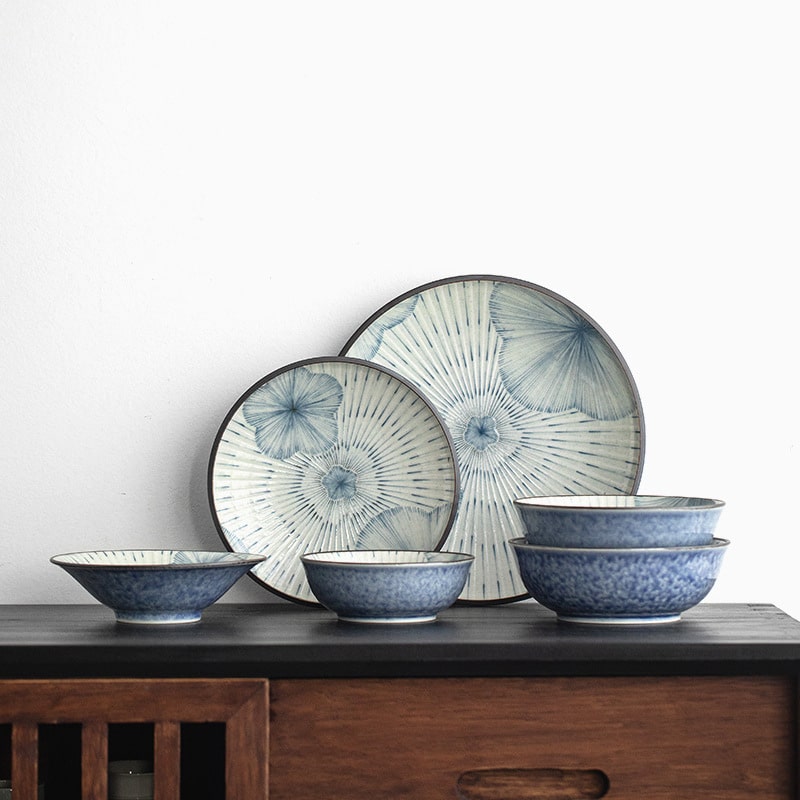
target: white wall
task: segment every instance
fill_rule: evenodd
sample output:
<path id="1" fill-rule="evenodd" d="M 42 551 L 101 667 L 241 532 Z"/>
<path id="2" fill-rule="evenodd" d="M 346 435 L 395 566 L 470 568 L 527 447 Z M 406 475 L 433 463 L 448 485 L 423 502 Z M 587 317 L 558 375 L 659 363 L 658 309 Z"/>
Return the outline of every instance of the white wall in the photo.
<path id="1" fill-rule="evenodd" d="M 540 284 L 575 302 L 605 329 L 625 357 L 642 394 L 647 440 L 641 491 L 717 496 L 728 501 L 717 531 L 733 541 L 709 601 L 770 602 L 800 617 L 796 559 L 798 462 L 797 319 L 800 9 L 795 2 L 414 2 L 249 2 L 5 0 L 0 6 L 0 537 L 0 603 L 87 602 L 82 589 L 47 560 L 56 552 L 112 546 L 222 548 L 207 507 L 205 473 L 214 434 L 229 408 L 252 383 L 280 366 L 306 357 L 335 354 L 368 315 L 393 297 L 430 280 L 468 273 L 502 274 Z M 270 592 L 245 579 L 224 600 L 268 601 Z"/>

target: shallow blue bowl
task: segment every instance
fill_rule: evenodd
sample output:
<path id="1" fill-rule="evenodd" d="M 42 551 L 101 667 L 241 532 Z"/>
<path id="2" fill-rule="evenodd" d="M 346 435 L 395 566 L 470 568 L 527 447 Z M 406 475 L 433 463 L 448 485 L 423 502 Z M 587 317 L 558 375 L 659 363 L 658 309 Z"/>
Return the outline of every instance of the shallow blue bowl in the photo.
<path id="1" fill-rule="evenodd" d="M 725 503 L 720 500 L 686 496 L 632 495 L 575 495 L 519 498 L 514 501 L 528 543 L 546 546 L 571 547 L 659 547 L 710 544 L 714 536 L 717 524 Z"/>
<path id="2" fill-rule="evenodd" d="M 79 582 L 94 598 L 114 611 L 117 621 L 127 623 L 162 624 L 199 622 L 203 610 L 215 602 L 255 565 L 264 560 L 262 555 L 228 552 L 171 550 L 104 550 L 63 554 L 51 557 L 50 561 L 63 569 Z"/>
<path id="3" fill-rule="evenodd" d="M 369 623 L 411 623 L 434 621 L 439 612 L 454 604 L 465 585 L 474 556 L 470 554 L 437 551 L 373 550 L 355 550 L 311 553 L 301 556 L 310 587 L 319 603 L 337 614 L 339 620 Z"/>
<path id="4" fill-rule="evenodd" d="M 606 624 L 633 624 L 672 622 L 679 620 L 683 612 L 704 600 L 716 581 L 729 540 L 714 538 L 711 544 L 679 547 L 649 548 L 556 548 L 529 544 L 521 537 L 510 541 L 516 555 L 522 580 L 532 597 L 564 621 Z"/>

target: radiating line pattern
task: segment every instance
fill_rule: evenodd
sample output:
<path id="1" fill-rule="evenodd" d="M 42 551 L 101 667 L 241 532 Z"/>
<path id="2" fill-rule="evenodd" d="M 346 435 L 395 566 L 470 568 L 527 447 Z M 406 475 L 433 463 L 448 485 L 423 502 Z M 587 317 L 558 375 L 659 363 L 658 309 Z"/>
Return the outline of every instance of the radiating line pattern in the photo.
<path id="1" fill-rule="evenodd" d="M 209 495 L 215 522 L 222 538 L 232 550 L 262 554 L 266 558 L 250 574 L 274 593 L 298 602 L 316 604 L 299 557 L 314 551 L 365 549 L 378 546 L 398 549 L 437 550 L 444 542 L 454 518 L 458 494 L 457 464 L 454 447 L 442 419 L 414 386 L 380 366 L 348 358 L 331 357 L 298 362 L 272 373 L 246 393 L 230 412 L 217 435 L 209 467 Z"/>
<path id="2" fill-rule="evenodd" d="M 461 481 L 461 495 L 455 520 L 446 544 L 447 549 L 473 553 L 476 558 L 460 600 L 467 603 L 507 602 L 527 596 L 509 540 L 522 535 L 521 522 L 512 500 L 525 496 L 567 494 L 620 494 L 634 491 L 639 481 L 643 448 L 643 423 L 637 390 L 621 356 L 604 332 L 572 303 L 545 289 L 522 281 L 494 276 L 464 276 L 430 283 L 399 298 L 368 319 L 342 349 L 342 354 L 382 364 L 415 384 L 444 419 L 455 444 Z"/>
<path id="3" fill-rule="evenodd" d="M 150 566 L 161 568 L 173 566 L 185 567 L 195 565 L 201 565 L 205 568 L 217 566 L 224 567 L 252 561 L 249 555 L 241 552 L 222 552 L 161 549 L 121 550 L 115 549 L 61 554 L 53 557 L 59 565 L 64 564 L 89 567 L 96 566 L 104 568 L 109 567 L 119 567 L 124 568 Z"/>

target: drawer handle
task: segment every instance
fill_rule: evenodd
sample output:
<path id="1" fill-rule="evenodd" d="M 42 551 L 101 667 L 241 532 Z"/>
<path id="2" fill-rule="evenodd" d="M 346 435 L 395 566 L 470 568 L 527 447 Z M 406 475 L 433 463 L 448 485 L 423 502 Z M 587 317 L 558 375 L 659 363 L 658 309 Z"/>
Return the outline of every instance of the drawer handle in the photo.
<path id="1" fill-rule="evenodd" d="M 610 785 L 607 777 L 601 770 L 535 769 L 493 769 L 473 770 L 462 773 L 457 780 L 456 788 L 457 796 L 462 800 L 590 800 L 605 797 Z"/>

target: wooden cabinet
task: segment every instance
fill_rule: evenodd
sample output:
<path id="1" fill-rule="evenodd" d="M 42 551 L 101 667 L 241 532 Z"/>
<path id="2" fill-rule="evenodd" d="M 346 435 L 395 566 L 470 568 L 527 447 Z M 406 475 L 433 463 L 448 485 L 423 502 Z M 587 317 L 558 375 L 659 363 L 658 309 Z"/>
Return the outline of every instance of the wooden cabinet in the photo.
<path id="1" fill-rule="evenodd" d="M 475 771 L 516 770 L 520 776 L 514 797 L 556 797 L 536 794 L 537 784 L 554 770 L 571 772 L 576 781 L 590 771 L 602 773 L 607 780 L 608 792 L 575 796 L 618 798 L 622 800 L 675 800 L 679 798 L 784 799 L 793 797 L 795 701 L 793 681 L 778 677 L 714 677 L 608 678 L 521 678 L 411 679 L 275 681 L 271 689 L 271 800 L 301 800 L 324 797 L 357 800 L 379 797 L 453 798 L 461 775 Z"/>
<path id="2" fill-rule="evenodd" d="M 155 762 L 155 800 L 207 797 L 213 800 L 355 800 L 396 797 L 423 800 L 554 800 L 558 798 L 792 800 L 798 797 L 798 678 L 800 674 L 800 624 L 770 605 L 699 606 L 676 625 L 612 629 L 559 623 L 534 603 L 495 607 L 455 607 L 428 626 L 346 626 L 321 609 L 284 605 L 213 607 L 197 625 L 154 629 L 117 625 L 103 607 L 0 607 L 0 762 L 11 774 L 16 800 L 33 800 L 44 777 L 47 800 L 105 800 L 108 759 L 142 743 Z"/>

